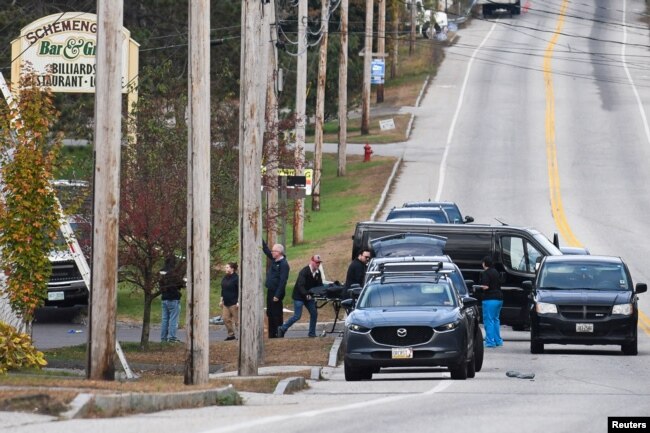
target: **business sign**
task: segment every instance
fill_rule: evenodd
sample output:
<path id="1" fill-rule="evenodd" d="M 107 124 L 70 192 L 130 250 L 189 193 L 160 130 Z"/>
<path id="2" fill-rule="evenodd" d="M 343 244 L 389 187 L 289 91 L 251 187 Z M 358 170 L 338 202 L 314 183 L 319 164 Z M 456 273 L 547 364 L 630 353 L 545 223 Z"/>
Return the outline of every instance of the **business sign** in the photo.
<path id="1" fill-rule="evenodd" d="M 19 37 L 12 42 L 12 58 L 19 60 L 12 63 L 12 82 L 17 89 L 23 66 L 29 63 L 37 74 L 41 86 L 50 88 L 54 92 L 95 93 L 95 85 L 97 38 L 97 15 L 88 13 L 69 12 L 56 14 L 41 18 L 22 28 Z M 134 84 L 138 74 L 138 44 L 130 38 L 130 32 L 122 27 L 122 93 L 128 93 L 129 84 Z"/>
<path id="2" fill-rule="evenodd" d="M 383 84 L 385 75 L 385 63 L 383 59 L 373 59 L 371 65 L 371 84 Z"/>

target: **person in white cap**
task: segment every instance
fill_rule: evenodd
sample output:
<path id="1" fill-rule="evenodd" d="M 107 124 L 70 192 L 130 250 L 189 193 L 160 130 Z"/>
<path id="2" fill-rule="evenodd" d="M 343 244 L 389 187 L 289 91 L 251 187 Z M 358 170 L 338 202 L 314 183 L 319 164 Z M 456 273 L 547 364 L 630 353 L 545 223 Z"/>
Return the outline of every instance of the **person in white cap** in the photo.
<path id="1" fill-rule="evenodd" d="M 317 309 L 316 303 L 309 291 L 312 288 L 323 285 L 321 273 L 319 268 L 322 261 L 321 256 L 317 254 L 311 257 L 309 264 L 300 270 L 293 291 L 294 315 L 285 323 L 278 327 L 278 337 L 283 337 L 289 328 L 297 321 L 301 319 L 303 306 L 306 307 L 310 315 L 308 337 L 316 337 Z"/>

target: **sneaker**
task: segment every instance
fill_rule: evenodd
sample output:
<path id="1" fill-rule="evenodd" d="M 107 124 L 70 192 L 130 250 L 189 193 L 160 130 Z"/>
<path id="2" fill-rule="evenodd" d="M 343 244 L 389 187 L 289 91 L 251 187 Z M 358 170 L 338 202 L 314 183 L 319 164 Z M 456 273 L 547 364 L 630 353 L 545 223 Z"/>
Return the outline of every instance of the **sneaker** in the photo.
<path id="1" fill-rule="evenodd" d="M 173 343 L 181 343 L 181 339 L 180 341 L 179 339 L 174 337 L 175 338 L 170 338 L 166 341 L 168 342 Z"/>
<path id="2" fill-rule="evenodd" d="M 281 326 L 279 326 L 277 330 L 277 334 L 278 338 L 283 338 L 286 332 L 286 330 Z"/>
<path id="3" fill-rule="evenodd" d="M 308 335 L 309 338 L 315 338 L 318 336 L 314 335 Z"/>
<path id="4" fill-rule="evenodd" d="M 234 340 L 237 338 L 234 336 L 229 336 L 223 341 L 229 341 Z"/>

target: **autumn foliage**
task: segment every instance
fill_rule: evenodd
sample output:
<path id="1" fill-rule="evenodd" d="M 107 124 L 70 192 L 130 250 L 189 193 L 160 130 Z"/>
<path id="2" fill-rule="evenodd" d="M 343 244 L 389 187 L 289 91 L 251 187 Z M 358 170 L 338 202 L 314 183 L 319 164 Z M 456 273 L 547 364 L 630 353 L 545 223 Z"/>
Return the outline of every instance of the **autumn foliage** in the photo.
<path id="1" fill-rule="evenodd" d="M 2 195 L 0 202 L 0 243 L 2 268 L 7 276 L 6 291 L 13 310 L 27 322 L 31 322 L 36 308 L 41 306 L 47 294 L 47 285 L 52 270 L 47 253 L 54 249 L 58 223 L 55 192 L 49 187 L 59 160 L 61 137 L 49 134 L 59 114 L 53 106 L 51 93 L 32 85 L 35 79 L 34 75 L 26 74 L 21 78 L 21 88 L 16 97 L 16 106 L 10 110 L 3 101 L 0 111 L 0 132 Z"/>

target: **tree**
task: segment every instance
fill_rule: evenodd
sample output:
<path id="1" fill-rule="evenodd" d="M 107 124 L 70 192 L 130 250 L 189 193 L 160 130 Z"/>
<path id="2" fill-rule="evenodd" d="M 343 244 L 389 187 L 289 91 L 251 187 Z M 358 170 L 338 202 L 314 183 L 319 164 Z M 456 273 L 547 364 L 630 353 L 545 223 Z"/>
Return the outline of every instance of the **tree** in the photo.
<path id="1" fill-rule="evenodd" d="M 186 89 L 168 78 L 170 62 L 158 66 L 144 69 L 141 74 L 140 96 L 133 121 L 137 121 L 137 142 L 130 141 L 123 151 L 120 204 L 120 236 L 119 259 L 121 272 L 120 279 L 129 283 L 134 290 L 141 290 L 144 296 L 143 323 L 140 344 L 145 347 L 149 341 L 151 307 L 153 300 L 161 294 L 158 283 L 160 279 L 159 270 L 165 257 L 175 254 L 183 258 L 177 261 L 178 266 L 184 266 L 186 204 L 187 183 L 186 179 L 187 131 L 185 121 Z"/>
<path id="2" fill-rule="evenodd" d="M 50 133 L 59 114 L 54 107 L 51 93 L 36 86 L 36 76 L 27 67 L 27 72 L 21 77 L 20 91 L 17 95 L 15 107 L 8 109 L 3 102 L 0 112 L 0 160 L 3 198 L 0 202 L 0 244 L 2 267 L 7 277 L 6 293 L 13 310 L 29 324 L 33 319 L 35 309 L 42 305 L 47 294 L 47 286 L 51 271 L 51 265 L 46 254 L 56 248 L 55 242 L 58 226 L 58 207 L 55 194 L 50 185 L 56 168 L 60 163 L 61 135 Z"/>

